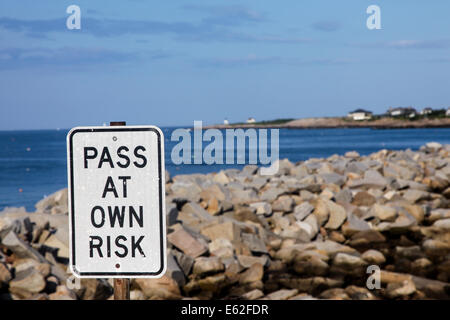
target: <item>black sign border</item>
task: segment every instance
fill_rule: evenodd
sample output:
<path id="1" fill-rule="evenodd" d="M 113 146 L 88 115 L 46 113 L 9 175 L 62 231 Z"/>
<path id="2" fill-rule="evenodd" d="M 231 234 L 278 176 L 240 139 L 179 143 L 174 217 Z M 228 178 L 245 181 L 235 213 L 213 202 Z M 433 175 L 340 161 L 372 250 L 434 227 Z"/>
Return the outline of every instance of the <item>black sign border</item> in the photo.
<path id="1" fill-rule="evenodd" d="M 164 256 L 165 252 L 163 234 L 164 234 L 163 219 L 165 218 L 163 210 L 162 177 L 162 160 L 161 147 L 162 141 L 160 131 L 155 128 L 147 127 L 134 127 L 113 128 L 109 127 L 107 128 L 76 128 L 70 132 L 69 139 L 70 178 L 71 204 L 71 211 L 70 213 L 72 237 L 72 269 L 78 276 L 122 276 L 126 277 L 139 276 L 150 276 L 155 277 L 162 274 L 163 270 L 165 269 L 164 260 Z M 73 186 L 74 182 L 73 161 L 73 137 L 76 133 L 85 132 L 93 133 L 94 132 L 123 132 L 126 131 L 151 131 L 156 133 L 158 142 L 158 174 L 160 178 L 159 181 L 159 196 L 160 218 L 160 251 L 161 255 L 160 258 L 161 268 L 155 272 L 81 272 L 76 269 L 75 244 L 75 221 L 74 198 L 74 190 Z"/>

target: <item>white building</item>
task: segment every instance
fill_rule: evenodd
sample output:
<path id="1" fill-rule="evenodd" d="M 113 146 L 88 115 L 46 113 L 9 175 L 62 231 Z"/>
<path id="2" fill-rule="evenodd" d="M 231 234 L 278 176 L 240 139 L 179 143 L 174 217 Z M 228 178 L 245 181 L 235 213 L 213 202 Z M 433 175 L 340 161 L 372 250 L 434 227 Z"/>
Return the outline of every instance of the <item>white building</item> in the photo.
<path id="1" fill-rule="evenodd" d="M 225 125 L 229 125 L 229 123 L 228 119 L 224 119 L 223 124 Z"/>
<path id="2" fill-rule="evenodd" d="M 433 113 L 433 109 L 429 107 L 427 107 L 423 109 L 420 113 L 422 115 L 428 115 Z"/>
<path id="3" fill-rule="evenodd" d="M 251 117 L 249 118 L 248 118 L 246 122 L 249 123 L 255 123 L 256 122 L 255 118 Z"/>
<path id="4" fill-rule="evenodd" d="M 362 109 L 358 109 L 348 113 L 347 117 L 348 117 L 356 121 L 368 120 L 372 118 L 373 113 L 370 111 L 369 111 Z"/>
<path id="5" fill-rule="evenodd" d="M 449 117 L 450 117 L 450 106 L 446 111 L 446 116 Z"/>
<path id="6" fill-rule="evenodd" d="M 405 107 L 407 108 L 401 107 L 397 107 L 399 108 L 389 108 L 387 112 L 388 115 L 392 117 L 398 117 L 400 116 L 412 118 L 416 116 L 417 115 L 417 111 L 414 108 L 410 107 Z"/>

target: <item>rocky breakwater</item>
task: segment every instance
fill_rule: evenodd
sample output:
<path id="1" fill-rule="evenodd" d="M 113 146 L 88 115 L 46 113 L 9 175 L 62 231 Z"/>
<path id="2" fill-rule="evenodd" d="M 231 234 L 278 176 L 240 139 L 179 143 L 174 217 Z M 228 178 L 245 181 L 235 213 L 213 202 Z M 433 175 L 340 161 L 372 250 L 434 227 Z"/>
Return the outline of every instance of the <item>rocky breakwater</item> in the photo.
<path id="1" fill-rule="evenodd" d="M 168 271 L 161 279 L 133 279 L 131 295 L 133 299 L 426 299 L 450 299 L 450 146 L 430 143 L 416 151 L 394 151 L 382 150 L 368 156 L 361 156 L 355 152 L 349 152 L 343 156 L 334 155 L 326 159 L 312 159 L 294 164 L 286 160 L 279 161 L 279 172 L 272 176 L 260 176 L 258 167 L 250 165 L 241 170 L 230 169 L 211 174 L 180 175 L 167 179 Z M 77 289 L 68 285 L 67 260 L 68 255 L 67 232 L 67 192 L 62 190 L 37 204 L 37 212 L 31 214 L 13 208 L 0 213 L 0 290 L 2 298 L 63 299 L 111 299 L 111 281 L 90 279 L 82 280 Z"/>

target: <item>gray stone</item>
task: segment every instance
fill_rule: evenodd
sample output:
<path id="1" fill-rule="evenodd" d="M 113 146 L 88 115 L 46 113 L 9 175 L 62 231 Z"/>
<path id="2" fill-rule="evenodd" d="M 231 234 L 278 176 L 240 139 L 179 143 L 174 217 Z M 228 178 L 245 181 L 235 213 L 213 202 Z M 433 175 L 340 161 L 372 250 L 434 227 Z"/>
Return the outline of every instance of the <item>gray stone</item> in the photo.
<path id="1" fill-rule="evenodd" d="M 279 196 L 285 192 L 285 190 L 283 189 L 271 187 L 267 188 L 269 189 L 264 190 L 261 194 L 259 198 L 263 201 L 267 201 L 272 202 Z"/>
<path id="2" fill-rule="evenodd" d="M 417 202 L 421 200 L 425 200 L 429 198 L 429 193 L 421 190 L 408 189 L 403 195 L 404 198 L 409 201 L 413 203 Z"/>
<path id="3" fill-rule="evenodd" d="M 361 255 L 361 258 L 367 262 L 368 264 L 372 264 L 377 265 L 379 266 L 383 264 L 386 260 L 384 256 L 381 252 L 376 250 L 371 249 L 366 251 Z"/>
<path id="4" fill-rule="evenodd" d="M 195 259 L 193 268 L 193 272 L 194 274 L 201 275 L 221 272 L 225 269 L 224 265 L 220 260 L 218 257 L 200 257 Z"/>
<path id="5" fill-rule="evenodd" d="M 287 196 L 280 196 L 279 198 L 272 203 L 272 210 L 275 211 L 287 212 L 291 212 L 295 204 L 293 199 L 291 197 Z"/>
<path id="6" fill-rule="evenodd" d="M 336 184 L 334 185 L 342 186 L 346 181 L 346 177 L 342 175 L 335 173 L 323 173 L 325 174 L 320 174 L 320 176 L 324 181 L 324 183 L 329 184 Z"/>
<path id="7" fill-rule="evenodd" d="M 12 231 L 10 231 L 4 236 L 2 240 L 2 244 L 16 254 L 20 258 L 31 258 L 36 260 L 40 262 L 44 262 L 45 258 L 36 250 L 28 245 L 26 242 L 21 239 Z"/>
<path id="8" fill-rule="evenodd" d="M 397 211 L 395 208 L 383 205 L 376 204 L 375 203 L 371 209 L 372 215 L 378 218 L 382 221 L 394 221 L 397 217 Z"/>
<path id="9" fill-rule="evenodd" d="M 405 281 L 394 283 L 390 283 L 387 285 L 386 294 L 389 298 L 396 298 L 401 297 L 408 296 L 412 294 L 416 291 L 415 283 L 411 280 L 403 280 Z"/>
<path id="10" fill-rule="evenodd" d="M 215 219 L 208 212 L 199 205 L 196 203 L 188 202 L 190 203 L 187 203 L 183 206 L 182 211 L 185 212 L 195 215 L 200 221 L 212 221 Z"/>
<path id="11" fill-rule="evenodd" d="M 267 256 L 266 255 L 258 256 L 260 257 L 253 256 L 241 255 L 237 255 L 237 258 L 240 265 L 245 268 L 249 268 L 252 265 L 256 263 L 258 263 L 264 266 L 265 266 L 268 264 L 269 260 Z"/>
<path id="12" fill-rule="evenodd" d="M 169 234 L 167 238 L 169 242 L 182 251 L 193 258 L 200 256 L 207 252 L 208 248 L 201 242 L 196 239 L 188 232 L 184 228 L 180 226 L 173 232 Z"/>
<path id="13" fill-rule="evenodd" d="M 184 286 L 186 282 L 186 281 L 184 273 L 179 266 L 174 256 L 170 250 L 167 255 L 167 268 L 166 275 L 170 276 L 170 278 L 171 278 L 177 282 L 178 286 Z"/>
<path id="14" fill-rule="evenodd" d="M 262 300 L 286 300 L 294 296 L 298 293 L 298 290 L 296 289 L 283 289 L 276 291 L 269 294 L 265 296 Z"/>
<path id="15" fill-rule="evenodd" d="M 26 298 L 32 295 L 30 294 L 41 292 L 45 288 L 46 284 L 43 276 L 38 271 L 33 268 L 29 268 L 25 270 L 17 273 L 15 278 L 9 283 L 10 291 L 21 296 Z"/>
<path id="16" fill-rule="evenodd" d="M 43 199 L 38 202 L 35 206 L 37 211 L 39 212 L 51 214 L 68 214 L 68 189 L 66 188 L 58 191 Z"/>
<path id="17" fill-rule="evenodd" d="M 272 212 L 272 206 L 267 202 L 258 202 L 250 204 L 250 208 L 251 207 L 256 209 L 256 214 L 261 215 L 270 215 Z"/>
<path id="18" fill-rule="evenodd" d="M 261 238 L 254 234 L 246 233 L 242 233 L 241 236 L 242 242 L 246 245 L 247 245 L 250 250 L 254 253 L 268 253 L 266 246 L 264 242 Z"/>
<path id="19" fill-rule="evenodd" d="M 190 274 L 194 263 L 194 258 L 188 255 L 182 253 L 176 250 L 172 250 L 172 253 L 177 262 L 177 263 L 183 272 L 186 277 Z"/>
<path id="20" fill-rule="evenodd" d="M 347 217 L 347 214 L 345 209 L 341 206 L 331 201 L 328 201 L 327 204 L 329 211 L 329 218 L 327 222 L 324 227 L 328 229 L 335 230 L 336 230 L 343 224 Z"/>
<path id="21" fill-rule="evenodd" d="M 304 220 L 305 218 L 313 212 L 314 208 L 310 203 L 306 202 L 302 202 L 301 204 L 296 206 L 294 209 L 294 215 L 297 220 L 300 221 Z"/>
<path id="22" fill-rule="evenodd" d="M 344 190 L 341 190 L 336 194 L 335 199 L 337 203 L 351 203 L 353 198 L 352 193 L 351 191 L 347 189 L 342 189 Z"/>

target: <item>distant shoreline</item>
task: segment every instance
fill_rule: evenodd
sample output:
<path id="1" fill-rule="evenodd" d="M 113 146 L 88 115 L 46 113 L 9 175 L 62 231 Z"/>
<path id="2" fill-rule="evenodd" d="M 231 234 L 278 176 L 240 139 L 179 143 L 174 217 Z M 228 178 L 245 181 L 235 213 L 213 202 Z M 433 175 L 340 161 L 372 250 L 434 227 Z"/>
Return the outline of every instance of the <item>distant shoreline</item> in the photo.
<path id="1" fill-rule="evenodd" d="M 450 128 L 450 118 L 434 119 L 429 119 L 411 120 L 386 118 L 374 120 L 355 121 L 344 118 L 333 117 L 329 118 L 324 117 L 322 118 L 308 118 L 289 121 L 285 123 L 275 124 L 269 124 L 257 123 L 251 124 L 247 123 L 243 124 L 222 124 L 203 126 L 204 129 L 212 129 L 210 128 L 221 129 L 253 128 L 257 129 L 261 128 L 294 129 L 321 129 L 344 128 L 361 128 L 384 129 L 397 129 L 420 128 Z"/>

